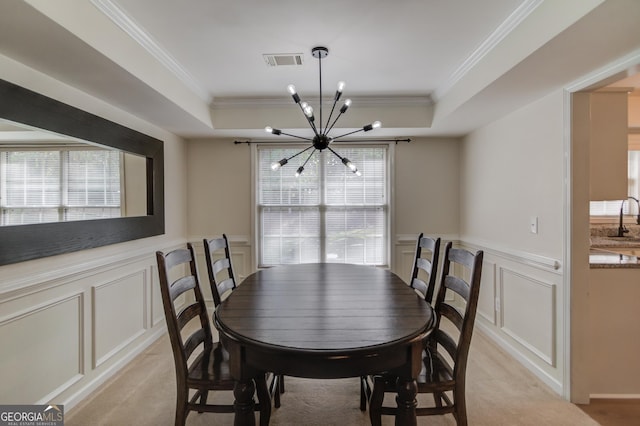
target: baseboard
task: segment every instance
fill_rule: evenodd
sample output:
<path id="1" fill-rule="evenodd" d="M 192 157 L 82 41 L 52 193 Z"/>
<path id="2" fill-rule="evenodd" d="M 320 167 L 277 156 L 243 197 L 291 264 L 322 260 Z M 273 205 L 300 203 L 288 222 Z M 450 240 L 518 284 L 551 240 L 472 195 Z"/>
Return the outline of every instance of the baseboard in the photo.
<path id="1" fill-rule="evenodd" d="M 626 399 L 630 400 L 635 399 L 639 399 L 640 401 L 640 394 L 591 394 L 589 399 Z"/>
<path id="2" fill-rule="evenodd" d="M 166 333 L 166 326 L 159 326 L 156 330 L 150 331 L 144 339 L 139 342 L 125 355 L 91 380 L 84 384 L 74 393 L 66 399 L 62 401 L 66 412 L 68 412 L 95 391 L 112 377 L 118 373 L 130 362 Z"/>
<path id="3" fill-rule="evenodd" d="M 544 383 L 548 386 L 556 393 L 561 396 L 563 395 L 563 390 L 562 383 L 550 375 L 534 363 L 516 348 L 505 340 L 505 339 L 481 321 L 475 321 L 475 327 L 484 334 L 500 348 L 516 359 L 517 361 Z"/>

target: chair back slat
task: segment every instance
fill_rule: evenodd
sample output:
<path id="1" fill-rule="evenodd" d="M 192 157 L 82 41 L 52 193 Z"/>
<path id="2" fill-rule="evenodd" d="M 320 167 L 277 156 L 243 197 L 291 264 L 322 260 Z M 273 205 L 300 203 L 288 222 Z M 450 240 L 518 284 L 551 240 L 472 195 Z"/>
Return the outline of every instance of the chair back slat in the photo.
<path id="1" fill-rule="evenodd" d="M 170 285 L 170 294 L 171 300 L 175 300 L 179 296 L 188 291 L 193 290 L 196 284 L 195 280 L 193 276 L 187 276 L 179 278 Z"/>
<path id="2" fill-rule="evenodd" d="M 464 384 L 468 355 L 478 303 L 483 256 L 483 251 L 472 252 L 458 248 L 452 248 L 452 243 L 448 242 L 445 248 L 441 282 L 436 301 L 436 324 L 437 330 L 436 334 L 438 342 L 448 340 L 441 337 L 448 334 L 442 327 L 442 317 L 446 318 L 455 325 L 459 332 L 457 339 L 450 336 L 450 341 L 442 345 L 452 358 L 454 365 L 454 378 Z M 454 305 L 455 301 L 449 301 L 444 298 L 448 290 L 452 290 L 467 302 L 461 312 Z"/>
<path id="3" fill-rule="evenodd" d="M 211 290 L 215 306 L 218 306 L 222 301 L 222 297 L 226 292 L 236 288 L 236 284 L 232 261 L 230 254 L 230 248 L 226 234 L 223 234 L 221 238 L 203 239 L 204 249 Z"/>
<path id="4" fill-rule="evenodd" d="M 177 249 L 165 254 L 160 251 L 156 252 L 160 290 L 162 297 L 164 312 L 174 357 L 177 380 L 182 381 L 188 374 L 191 353 L 199 344 L 203 344 L 207 347 L 212 347 L 212 334 L 205 304 L 198 278 L 195 252 L 192 245 L 188 244 L 186 249 Z M 179 300 L 182 306 L 176 306 L 176 300 L 184 293 L 186 297 Z M 174 275 L 179 275 L 172 284 L 169 277 Z M 187 329 L 187 324 L 194 324 Z M 194 322 L 197 317 L 198 321 Z"/>
<path id="5" fill-rule="evenodd" d="M 204 330 L 200 329 L 192 334 L 185 340 L 184 345 L 184 352 L 189 358 L 197 348 L 199 346 L 204 343 L 206 346 L 206 334 Z"/>
<path id="6" fill-rule="evenodd" d="M 410 282 L 410 286 L 416 290 L 424 297 L 427 302 L 432 303 L 436 284 L 436 279 L 440 246 L 440 238 L 425 237 L 423 233 L 420 233 L 417 239 L 415 253 Z M 425 275 L 425 279 L 420 277 Z"/>
<path id="7" fill-rule="evenodd" d="M 442 303 L 440 306 L 439 315 L 447 318 L 450 322 L 454 324 L 458 330 L 458 332 L 462 330 L 464 319 L 463 315 L 454 307 L 447 303 Z"/>
<path id="8" fill-rule="evenodd" d="M 177 313 L 177 323 L 181 331 L 193 318 L 201 316 L 200 308 L 198 304 L 193 303 L 186 306 L 181 311 Z"/>
<path id="9" fill-rule="evenodd" d="M 465 302 L 469 300 L 469 296 L 470 290 L 469 286 L 464 279 L 459 277 L 453 276 L 447 276 L 444 282 L 446 288 L 453 291 L 463 298 Z"/>

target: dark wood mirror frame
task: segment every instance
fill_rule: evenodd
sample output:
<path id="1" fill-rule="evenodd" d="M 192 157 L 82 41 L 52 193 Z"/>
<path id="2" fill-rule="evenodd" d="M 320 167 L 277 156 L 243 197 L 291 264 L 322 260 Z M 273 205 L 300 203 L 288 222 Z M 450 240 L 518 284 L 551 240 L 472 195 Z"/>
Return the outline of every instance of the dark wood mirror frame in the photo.
<path id="1" fill-rule="evenodd" d="M 144 156 L 147 163 L 147 216 L 48 223 L 0 227 L 0 265 L 8 264 L 92 248 L 161 234 L 165 233 L 164 212 L 164 181 L 163 142 L 154 138 L 6 81 L 0 79 L 0 118 L 42 129 Z"/>

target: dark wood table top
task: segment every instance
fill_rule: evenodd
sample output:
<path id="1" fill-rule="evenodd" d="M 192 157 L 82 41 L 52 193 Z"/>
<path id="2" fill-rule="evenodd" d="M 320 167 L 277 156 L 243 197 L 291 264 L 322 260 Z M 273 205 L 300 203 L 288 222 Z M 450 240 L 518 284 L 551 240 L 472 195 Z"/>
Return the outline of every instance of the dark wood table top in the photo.
<path id="1" fill-rule="evenodd" d="M 375 353 L 423 335 L 430 330 L 433 320 L 433 309 L 397 276 L 389 271 L 375 267 L 343 264 L 302 264 L 272 268 L 259 271 L 246 278 L 222 304 L 215 313 L 217 327 L 226 335 L 244 343 L 284 353 L 331 356 L 368 352 Z"/>

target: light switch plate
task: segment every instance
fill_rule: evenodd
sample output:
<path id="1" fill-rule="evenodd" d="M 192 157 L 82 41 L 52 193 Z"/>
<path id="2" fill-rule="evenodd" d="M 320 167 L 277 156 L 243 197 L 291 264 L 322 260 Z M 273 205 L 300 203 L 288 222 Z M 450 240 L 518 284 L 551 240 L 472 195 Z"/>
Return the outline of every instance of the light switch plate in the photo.
<path id="1" fill-rule="evenodd" d="M 538 218 L 537 216 L 534 216 L 530 217 L 530 232 L 534 234 L 537 234 L 538 232 Z"/>

